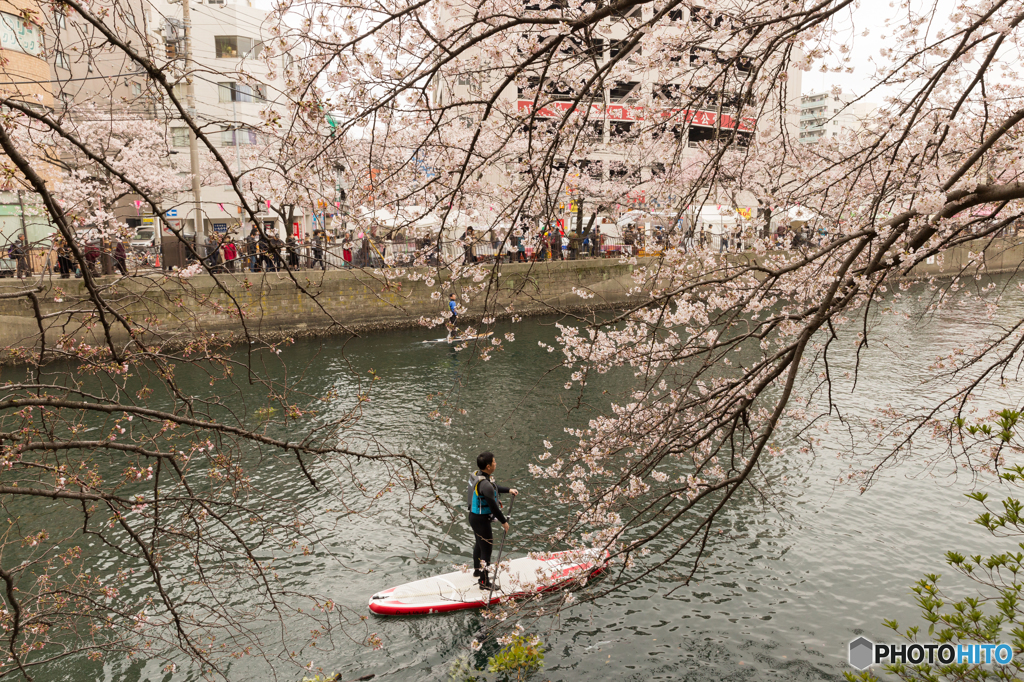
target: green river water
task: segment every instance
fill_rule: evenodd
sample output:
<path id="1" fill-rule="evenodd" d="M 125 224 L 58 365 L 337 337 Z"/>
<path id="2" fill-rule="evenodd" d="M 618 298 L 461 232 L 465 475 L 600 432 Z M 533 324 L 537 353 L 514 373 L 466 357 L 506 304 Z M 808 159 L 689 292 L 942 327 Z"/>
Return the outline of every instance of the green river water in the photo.
<path id="1" fill-rule="evenodd" d="M 787 478 L 769 507 L 750 490 L 737 497 L 717 527 L 702 568 L 692 585 L 679 587 L 684 563 L 594 603 L 583 603 L 553 620 L 530 623 L 548 647 L 541 680 L 840 680 L 849 641 L 861 633 L 877 641 L 889 641 L 882 618 L 913 624 L 917 613 L 909 587 L 925 572 L 942 571 L 945 550 L 991 551 L 999 546 L 982 531 L 971 528 L 976 506 L 962 497 L 971 481 L 951 476 L 952 466 L 923 467 L 928 448 L 921 447 L 912 461 L 885 472 L 863 496 L 855 485 L 834 483 L 849 463 L 836 457 L 851 435 L 834 423 L 813 455 L 792 448 L 769 464 L 773 476 Z M 513 329 L 517 340 L 484 364 L 469 351 L 456 352 L 443 343 L 423 343 L 440 335 L 437 330 L 411 330 L 349 340 L 304 341 L 287 348 L 281 357 L 292 368 L 306 368 L 301 386 L 314 394 L 337 389 L 341 410 L 372 367 L 379 377 L 352 441 L 365 442 L 372 436 L 392 450 L 405 451 L 426 461 L 456 506 L 476 453 L 489 448 L 499 456 L 498 480 L 520 488 L 508 549 L 514 557 L 531 550 L 565 516 L 526 471 L 548 440 L 565 443 L 563 428 L 602 408 L 629 384 L 626 375 L 609 375 L 588 386 L 588 406 L 581 412 L 569 412 L 576 394 L 564 390 L 565 373 L 551 370 L 560 359 L 537 345 L 555 340 L 554 319 L 541 318 L 494 327 L 499 334 Z M 321 553 L 291 560 L 281 571 L 287 585 L 300 589 L 312 586 L 354 612 L 365 613 L 368 598 L 375 590 L 434 574 L 468 561 L 472 538 L 464 522 L 453 525 L 407 514 L 401 499 L 385 500 L 374 514 L 348 518 L 326 542 L 345 570 Z M 835 395 L 850 417 L 868 419 L 887 404 L 923 403 L 941 391 L 925 367 L 938 353 L 991 332 L 996 321 L 980 322 L 971 306 L 954 307 L 931 317 L 879 317 L 856 390 Z M 380 635 L 386 645 L 379 652 L 342 638 L 315 663 L 347 680 L 373 673 L 377 680 L 445 680 L 451 660 L 464 651 L 482 624 L 478 613 L 462 612 L 444 616 L 390 619 L 371 617 L 364 628 Z M 196 680 L 195 673 L 163 674 L 157 665 L 111 661 L 99 666 L 76 660 L 61 662 L 39 680 Z M 259 472 L 261 484 L 294 496 L 295 504 L 314 508 L 329 504 L 305 485 L 296 467 L 270 466 Z M 429 393 L 449 392 L 467 412 L 447 427 L 429 418 Z M 856 329 L 848 329 L 831 359 L 840 372 L 852 366 Z M 238 662 L 230 677 L 240 680 L 273 679 L 258 659 Z M 93 547 L 97 570 L 110 570 L 116 559 Z M 49 503 L 40 500 L 38 513 L 45 514 Z M 300 679 L 289 671 L 277 679 Z M 1019 308 L 1019 295 L 1005 309 Z M 912 314 L 917 303 L 900 304 Z"/>

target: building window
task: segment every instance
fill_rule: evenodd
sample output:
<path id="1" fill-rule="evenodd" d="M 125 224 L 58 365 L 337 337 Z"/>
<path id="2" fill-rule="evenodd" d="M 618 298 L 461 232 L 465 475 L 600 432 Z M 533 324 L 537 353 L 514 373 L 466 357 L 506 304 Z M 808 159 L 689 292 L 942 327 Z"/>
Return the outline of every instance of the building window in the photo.
<path id="1" fill-rule="evenodd" d="M 237 36 L 215 36 L 216 58 L 258 58 L 263 44 L 248 37 Z"/>
<path id="2" fill-rule="evenodd" d="M 577 166 L 580 174 L 584 174 L 591 179 L 599 181 L 602 179 L 603 166 L 602 161 L 598 160 L 584 159 L 577 162 Z"/>
<path id="3" fill-rule="evenodd" d="M 639 94 L 639 90 L 640 82 L 615 82 L 611 88 L 609 94 L 611 102 L 621 102 L 636 99 Z"/>
<path id="4" fill-rule="evenodd" d="M 252 89 L 247 85 L 231 82 L 225 83 L 218 83 L 219 97 L 219 102 L 253 102 L 253 98 Z"/>
<path id="5" fill-rule="evenodd" d="M 609 134 L 612 139 L 632 139 L 636 137 L 639 131 L 639 127 L 630 121 L 612 121 L 609 125 Z"/>
<path id="6" fill-rule="evenodd" d="M 244 129 L 238 130 L 225 130 L 221 132 L 221 141 L 223 146 L 231 147 L 236 146 L 245 146 L 257 144 L 257 135 L 255 131 Z"/>
<path id="7" fill-rule="evenodd" d="M 67 56 L 64 52 L 57 50 L 54 54 L 54 65 L 58 68 L 66 70 L 70 70 L 69 62 Z"/>
<path id="8" fill-rule="evenodd" d="M 609 179 L 613 181 L 617 180 L 626 181 L 640 181 L 640 168 L 629 166 L 623 162 L 611 161 L 608 169 Z"/>
<path id="9" fill-rule="evenodd" d="M 142 89 L 141 84 L 132 81 L 131 86 L 131 91 L 133 96 L 138 96 L 142 94 Z"/>
<path id="10" fill-rule="evenodd" d="M 184 127 L 172 127 L 171 130 L 172 142 L 172 146 L 177 148 L 189 146 L 189 129 Z"/>
<path id="11" fill-rule="evenodd" d="M 477 78 L 472 75 L 464 74 L 458 76 L 457 81 L 458 85 L 467 87 L 470 93 L 477 94 L 480 92 L 480 87 Z"/>

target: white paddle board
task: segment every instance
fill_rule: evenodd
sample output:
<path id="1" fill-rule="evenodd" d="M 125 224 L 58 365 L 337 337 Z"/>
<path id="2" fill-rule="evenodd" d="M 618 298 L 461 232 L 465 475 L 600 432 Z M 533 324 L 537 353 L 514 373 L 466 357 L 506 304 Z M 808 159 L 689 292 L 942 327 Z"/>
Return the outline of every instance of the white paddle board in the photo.
<path id="1" fill-rule="evenodd" d="M 580 581 L 604 571 L 608 554 L 597 549 L 536 554 L 502 563 L 497 578 L 499 588 L 493 591 L 481 589 L 471 570 L 450 573 L 420 580 L 384 590 L 373 595 L 368 603 L 370 611 L 379 615 L 416 615 L 442 613 L 464 609 L 477 608 L 509 598 L 521 598 L 561 588 L 575 581 Z"/>
<path id="2" fill-rule="evenodd" d="M 472 336 L 468 336 L 452 338 L 447 339 L 448 343 L 461 343 L 463 342 L 487 338 L 493 335 L 493 332 L 488 332 Z"/>
<path id="3" fill-rule="evenodd" d="M 460 343 L 474 340 L 487 338 L 493 335 L 493 332 L 485 332 L 487 333 L 471 336 L 459 337 L 455 338 L 447 337 L 437 339 L 425 340 L 421 343 Z"/>

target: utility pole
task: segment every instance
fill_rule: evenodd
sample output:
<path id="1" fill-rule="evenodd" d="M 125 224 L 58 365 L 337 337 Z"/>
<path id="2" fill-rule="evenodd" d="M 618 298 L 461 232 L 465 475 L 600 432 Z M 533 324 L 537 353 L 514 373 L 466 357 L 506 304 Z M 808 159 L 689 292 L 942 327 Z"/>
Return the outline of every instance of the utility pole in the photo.
<path id="1" fill-rule="evenodd" d="M 199 170 L 198 140 L 194 128 L 189 125 L 189 139 L 192 180 L 192 188 L 194 197 L 194 220 L 197 251 L 201 240 L 204 247 L 206 243 L 205 234 L 205 222 L 203 218 L 201 196 L 201 182 Z M 184 31 L 184 66 L 186 81 L 186 108 L 189 115 L 194 121 L 197 115 L 192 70 L 192 28 L 190 18 L 190 0 L 182 0 Z M 204 251 L 200 256 L 206 256 Z"/>

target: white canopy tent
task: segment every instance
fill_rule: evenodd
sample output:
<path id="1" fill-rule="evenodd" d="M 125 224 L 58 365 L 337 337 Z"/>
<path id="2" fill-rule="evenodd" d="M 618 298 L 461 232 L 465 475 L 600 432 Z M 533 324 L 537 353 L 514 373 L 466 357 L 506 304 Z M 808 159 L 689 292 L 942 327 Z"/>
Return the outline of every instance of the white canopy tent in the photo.
<path id="1" fill-rule="evenodd" d="M 781 224 L 787 228 L 799 229 L 809 224 L 813 226 L 821 216 L 818 213 L 807 207 L 801 206 L 794 206 L 781 210 L 777 210 L 772 212 L 771 222 L 773 230 L 777 230 Z"/>
<path id="2" fill-rule="evenodd" d="M 697 232 L 704 231 L 719 235 L 725 233 L 727 228 L 735 227 L 743 218 L 731 207 L 704 205 L 693 217 Z"/>

